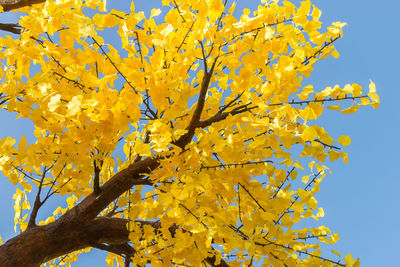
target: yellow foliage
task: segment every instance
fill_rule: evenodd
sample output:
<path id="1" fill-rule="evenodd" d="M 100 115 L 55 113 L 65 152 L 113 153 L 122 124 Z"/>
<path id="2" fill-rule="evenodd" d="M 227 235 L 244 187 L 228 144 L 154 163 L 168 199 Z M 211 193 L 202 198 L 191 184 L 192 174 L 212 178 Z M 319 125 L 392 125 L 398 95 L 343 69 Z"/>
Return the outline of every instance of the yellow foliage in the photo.
<path id="1" fill-rule="evenodd" d="M 131 3 L 129 11 L 105 10 L 105 1 L 48 1 L 43 5 L 22 9 L 26 13 L 19 22 L 23 29 L 19 38 L 1 37 L 1 89 L 7 100 L 0 106 L 34 122 L 33 139 L 22 136 L 17 146 L 11 137 L 0 140 L 0 169 L 17 188 L 14 195 L 15 225 L 23 231 L 27 226 L 25 211 L 31 208 L 26 194 L 35 186 L 65 198 L 66 203 L 38 224 L 43 225 L 56 220 L 93 192 L 96 178 L 100 186 L 119 177 L 117 173 L 127 173 L 146 160 L 157 160 L 157 168 L 149 168 L 133 177 L 137 183 L 112 201 L 98 216 L 111 214 L 115 217 L 129 219 L 129 239 L 135 250 L 134 260 L 136 264 L 201 266 L 205 259 L 215 258 L 215 265 L 226 260 L 233 266 L 248 264 L 254 259 L 262 259 L 268 265 L 307 266 L 330 266 L 331 261 L 321 253 L 318 242 L 335 243 L 339 238 L 325 227 L 295 229 L 304 218 L 317 219 L 325 215 L 315 197 L 327 169 L 323 164 L 328 155 L 331 161 L 341 158 L 347 163 L 347 154 L 338 150 L 352 143 L 349 136 L 331 137 L 317 122 L 325 109 L 340 110 L 344 114 L 356 112 L 363 105 L 380 106 L 374 82 L 370 83 L 366 96 L 359 84 L 338 85 L 323 89 L 303 84 L 303 79 L 311 74 L 316 62 L 328 56 L 340 57 L 332 42 L 342 36 L 343 23 L 335 22 L 326 31 L 321 30 L 321 11 L 308 0 L 302 2 L 298 8 L 289 1 L 264 1 L 258 7 L 233 14 L 236 5 L 226 6 L 222 0 L 163 0 L 164 9 L 152 9 L 148 18 Z M 113 38 L 122 40 L 120 47 L 111 45 L 102 32 L 106 28 L 114 32 Z M 107 266 L 123 265 L 123 258 L 110 253 L 106 259 Z M 67 265 L 87 251 L 77 251 L 61 261 Z M 344 259 L 348 266 L 358 266 L 359 262 L 348 255 Z M 137 222 L 144 220 L 157 223 L 157 231 L 149 224 L 142 228 Z M 352 106 L 342 109 L 344 101 L 350 101 Z M 317 244 L 305 242 L 310 235 Z M 145 179 L 146 183 L 139 185 L 139 179 Z M 301 182 L 292 182 L 301 176 Z"/>

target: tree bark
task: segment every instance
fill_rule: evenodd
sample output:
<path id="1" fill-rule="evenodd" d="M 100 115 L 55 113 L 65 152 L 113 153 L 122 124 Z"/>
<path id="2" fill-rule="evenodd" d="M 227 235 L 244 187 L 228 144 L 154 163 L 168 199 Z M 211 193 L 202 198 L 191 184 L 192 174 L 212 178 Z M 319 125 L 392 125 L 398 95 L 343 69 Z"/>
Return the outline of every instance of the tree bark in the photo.
<path id="1" fill-rule="evenodd" d="M 132 164 L 127 168 L 121 171 L 115 175 L 101 187 L 101 192 L 97 194 L 92 193 L 76 206 L 67 212 L 54 222 L 44 226 L 34 226 L 29 228 L 17 236 L 7 241 L 4 245 L 0 246 L 0 266 L 5 267 L 25 266 L 30 267 L 40 266 L 40 264 L 57 257 L 68 253 L 88 247 L 95 243 L 118 243 L 128 241 L 128 232 L 126 228 L 126 221 L 115 218 L 107 218 L 95 217 L 110 203 L 134 185 L 145 184 L 151 184 L 145 178 L 145 174 L 150 172 L 156 168 L 159 164 L 157 158 L 146 158 Z"/>
<path id="2" fill-rule="evenodd" d="M 31 5 L 45 2 L 47 0 L 0 0 L 0 4 L 3 8 L 3 11 L 8 11 L 19 8 L 27 6 L 31 6 Z"/>
<path id="3" fill-rule="evenodd" d="M 5 267 L 16 267 L 20 266 L 31 267 L 36 267 L 43 263 L 52 259 L 80 249 L 89 248 L 91 244 L 102 243 L 123 243 L 128 241 L 128 232 L 125 219 L 99 217 L 85 224 L 78 224 L 72 221 L 68 221 L 67 218 L 61 219 L 44 226 L 36 226 L 28 229 L 17 236 L 7 241 L 4 245 L 0 246 L 0 266 Z"/>

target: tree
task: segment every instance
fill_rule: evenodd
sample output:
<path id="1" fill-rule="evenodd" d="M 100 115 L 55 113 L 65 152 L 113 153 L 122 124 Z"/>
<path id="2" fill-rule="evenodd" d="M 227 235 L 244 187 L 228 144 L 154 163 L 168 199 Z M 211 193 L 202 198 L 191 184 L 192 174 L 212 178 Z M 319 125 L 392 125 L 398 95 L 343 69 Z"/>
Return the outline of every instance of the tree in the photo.
<path id="1" fill-rule="evenodd" d="M 11 136 L 0 141 L 0 170 L 15 186 L 15 228 L 21 232 L 0 247 L 0 266 L 68 265 L 93 248 L 109 251 L 108 264 L 144 266 L 147 262 L 152 265 L 235 266 L 260 262 L 268 266 L 328 266 L 345 264 L 321 254 L 321 243 L 334 244 L 339 238 L 326 227 L 297 227 L 324 215 L 315 197 L 328 169 L 323 163 L 328 156 L 331 161 L 341 158 L 347 163 L 347 155 L 341 148 L 351 143 L 347 135 L 334 140 L 316 121 L 326 108 L 352 114 L 362 105 L 379 106 L 379 99 L 372 81 L 366 94 L 358 84 L 329 87 L 321 91 L 303 83 L 303 78 L 309 76 L 316 62 L 328 56 L 339 57 L 333 43 L 342 36 L 343 23 L 337 22 L 321 32 L 320 10 L 305 0 L 298 8 L 290 2 L 264 1 L 252 12 L 246 8 L 241 15 L 234 14 L 235 4 L 225 0 L 162 0 L 165 15 L 161 22 L 159 9 L 153 9 L 148 19 L 131 4 L 129 13 L 115 10 L 107 12 L 101 0 L 71 1 L 32 1 L 0 1 L 5 11 L 20 8 L 25 13 L 16 26 L 18 38 L 2 38 L 0 107 L 35 123 L 34 140 L 29 145 L 24 135 L 18 143 Z M 38 212 L 55 195 L 64 196 L 66 203 L 55 210 L 52 215 L 38 222 Z M 106 42 L 104 28 L 112 29 L 120 38 L 120 49 Z M 345 259 L 346 266 L 358 266 L 349 253 Z"/>

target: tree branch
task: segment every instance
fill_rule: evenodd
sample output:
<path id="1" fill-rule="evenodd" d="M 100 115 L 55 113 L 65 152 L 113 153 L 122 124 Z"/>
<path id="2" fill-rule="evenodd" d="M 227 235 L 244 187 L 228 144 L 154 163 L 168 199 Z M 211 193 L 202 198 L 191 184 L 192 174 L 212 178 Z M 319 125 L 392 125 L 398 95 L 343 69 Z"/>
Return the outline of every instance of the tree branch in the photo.
<path id="1" fill-rule="evenodd" d="M 136 185 L 153 185 L 152 182 L 146 179 L 146 175 L 151 172 L 159 166 L 159 159 L 155 157 L 149 157 L 133 163 L 125 169 L 116 174 L 101 187 L 102 191 L 98 194 L 93 193 L 88 196 L 77 205 L 61 217 L 72 218 L 81 223 L 89 221 L 93 219 L 113 201 L 133 186 Z"/>
<path id="2" fill-rule="evenodd" d="M 37 4 L 45 2 L 47 0 L 0 0 L 0 4 L 3 8 L 3 11 L 8 11 L 19 8 L 27 6 L 30 6 L 34 4 Z"/>
<path id="3" fill-rule="evenodd" d="M 200 117 L 205 104 L 205 100 L 207 93 L 211 80 L 218 57 L 215 58 L 210 71 L 207 71 L 207 66 L 204 49 L 202 46 L 204 58 L 203 59 L 204 63 L 205 73 L 203 77 L 200 91 L 199 96 L 195 110 L 190 122 L 188 129 L 187 127 L 188 132 L 179 138 L 174 144 L 183 149 L 192 139 L 194 135 L 196 127 L 199 127 Z"/>
<path id="4" fill-rule="evenodd" d="M 20 34 L 22 29 L 20 25 L 16 23 L 0 23 L 0 30 L 5 31 L 7 31 L 16 34 Z"/>
<path id="5" fill-rule="evenodd" d="M 54 165 L 54 164 L 48 168 L 46 167 L 44 167 L 43 171 L 39 185 L 37 194 L 35 200 L 34 205 L 29 219 L 28 226 L 26 227 L 30 228 L 36 226 L 36 219 L 38 211 L 42 205 L 46 202 L 47 198 L 47 196 L 44 200 L 40 200 L 41 191 L 44 184 L 43 184 L 47 171 L 49 171 Z"/>
<path id="6" fill-rule="evenodd" d="M 123 78 L 126 82 L 132 89 L 136 94 L 138 94 L 137 90 L 135 88 L 126 77 L 120 70 L 112 60 L 109 56 L 104 50 L 100 44 L 99 44 L 95 38 L 91 37 L 91 38 L 95 44 L 99 47 L 103 54 L 110 62 L 115 69 Z"/>
<path id="7" fill-rule="evenodd" d="M 100 160 L 100 166 L 97 165 L 96 160 L 94 160 L 94 172 L 93 187 L 93 191 L 95 195 L 98 195 L 100 192 L 101 191 L 100 186 L 100 176 L 101 168 L 103 164 L 103 162 L 104 161 Z"/>

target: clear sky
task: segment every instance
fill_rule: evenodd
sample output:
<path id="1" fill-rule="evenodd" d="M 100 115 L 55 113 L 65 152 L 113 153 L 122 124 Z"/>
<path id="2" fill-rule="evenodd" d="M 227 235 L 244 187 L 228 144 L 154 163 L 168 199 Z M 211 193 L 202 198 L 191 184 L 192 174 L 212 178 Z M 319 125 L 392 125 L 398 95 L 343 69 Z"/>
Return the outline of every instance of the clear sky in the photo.
<path id="1" fill-rule="evenodd" d="M 395 256 L 398 252 L 397 244 L 400 239 L 400 231 L 398 227 L 400 218 L 398 204 L 400 184 L 400 175 L 398 171 L 400 144 L 397 139 L 400 135 L 400 112 L 396 110 L 400 96 L 399 86 L 395 81 L 400 78 L 400 55 L 398 51 L 400 40 L 400 0 L 375 1 L 371 0 L 314 0 L 313 3 L 322 10 L 322 21 L 326 28 L 332 21 L 341 21 L 349 23 L 344 30 L 344 37 L 336 42 L 336 46 L 341 56 L 337 59 L 329 58 L 318 62 L 313 73 L 307 82 L 320 89 L 337 84 L 342 85 L 355 82 L 367 88 L 370 79 L 375 82 L 381 99 L 381 105 L 376 111 L 369 107 L 361 108 L 356 114 L 346 115 L 332 111 L 325 112 L 319 123 L 336 138 L 343 134 L 352 137 L 352 144 L 345 149 L 349 155 L 349 164 L 344 164 L 340 161 L 328 164 L 333 173 L 324 180 L 317 196 L 320 206 L 324 208 L 325 216 L 317 223 L 329 226 L 332 231 L 340 233 L 340 241 L 332 248 L 345 254 L 349 253 L 360 258 L 362 266 L 368 267 L 383 266 L 398 266 Z M 4 241 L 15 235 L 13 228 L 13 203 L 12 196 L 15 189 L 5 177 L 0 175 L 0 235 Z M 0 137 L 12 136 L 18 140 L 22 134 L 29 135 L 33 125 L 27 120 L 14 120 L 15 116 L 0 109 Z M 72 266 L 106 266 L 102 252 L 93 252 L 81 257 L 80 261 Z M 161 7 L 161 0 L 135 1 L 136 9 L 145 10 L 148 16 L 152 7 Z M 108 0 L 107 8 L 123 9 L 129 8 L 130 0 Z M 237 9 L 257 6 L 258 0 L 237 0 Z M 0 23 L 17 22 L 17 14 L 0 14 Z"/>

